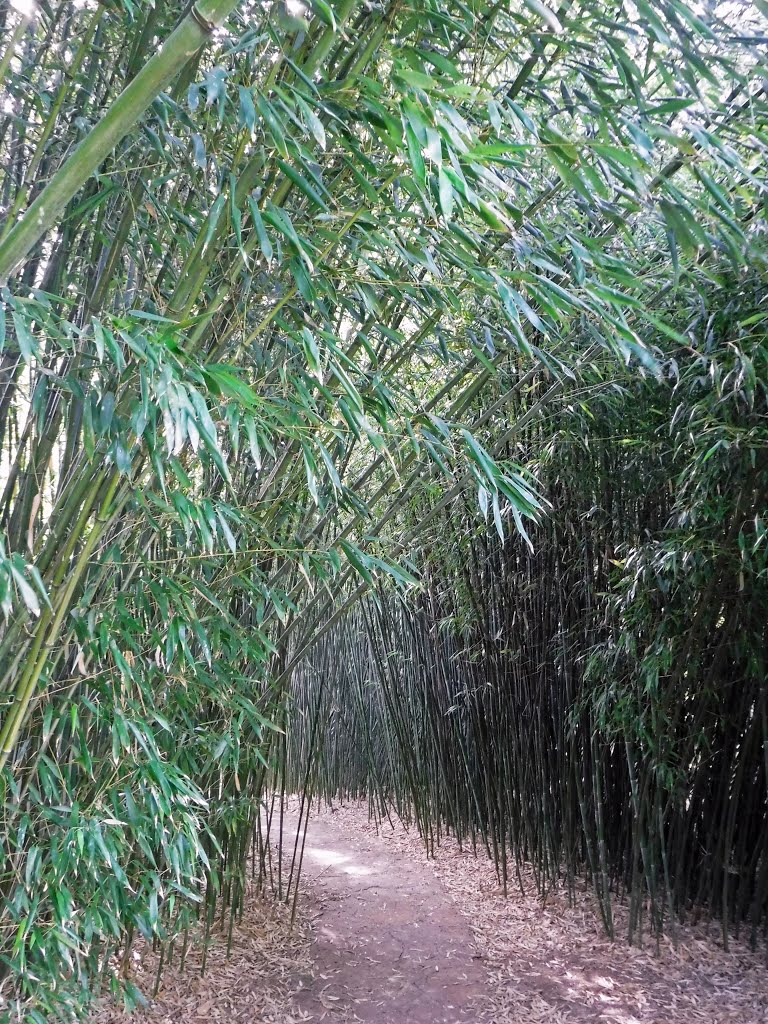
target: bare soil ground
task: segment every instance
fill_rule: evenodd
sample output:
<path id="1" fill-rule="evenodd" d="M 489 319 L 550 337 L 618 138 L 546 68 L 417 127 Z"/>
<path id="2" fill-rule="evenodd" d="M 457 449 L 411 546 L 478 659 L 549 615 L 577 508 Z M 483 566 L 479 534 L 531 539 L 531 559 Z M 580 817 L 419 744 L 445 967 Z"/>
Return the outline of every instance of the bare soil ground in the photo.
<path id="1" fill-rule="evenodd" d="M 468 923 L 424 859 L 407 847 L 389 843 L 368 824 L 367 813 L 359 808 L 354 812 L 323 813 L 310 821 L 304 854 L 304 885 L 313 919 L 312 971 L 301 979 L 301 988 L 296 994 L 298 1005 L 316 1021 L 365 1021 L 372 1024 L 470 1024 L 478 1020 L 487 994 L 487 978 Z"/>
<path id="2" fill-rule="evenodd" d="M 640 948 L 606 940 L 591 893 L 582 890 L 572 907 L 562 892 L 540 901 L 529 873 L 523 872 L 525 895 L 512 888 L 506 898 L 484 853 L 476 857 L 450 840 L 444 841 L 435 859 L 427 859 L 418 836 L 396 824 L 376 829 L 364 807 L 347 806 L 313 815 L 307 834 L 298 926 L 290 932 L 287 912 L 252 897 L 242 924 L 235 930 L 232 957 L 226 958 L 226 935 L 214 936 L 205 977 L 199 974 L 199 953 L 190 953 L 184 974 L 175 965 L 163 972 L 157 998 L 135 1016 L 104 1005 L 93 1024 L 187 1024 L 223 1020 L 236 1024 L 295 1024 L 306 1021 L 346 1024 L 536 1024 L 768 1024 L 768 971 L 765 950 L 754 954 L 745 943 L 732 940 L 727 953 L 712 926 L 678 928 L 676 939 Z M 136 980 L 151 992 L 158 963 L 146 949 L 136 961 Z M 286 815 L 288 843 L 298 824 L 294 807 Z M 627 933 L 622 907 L 616 909 L 617 936 Z"/>

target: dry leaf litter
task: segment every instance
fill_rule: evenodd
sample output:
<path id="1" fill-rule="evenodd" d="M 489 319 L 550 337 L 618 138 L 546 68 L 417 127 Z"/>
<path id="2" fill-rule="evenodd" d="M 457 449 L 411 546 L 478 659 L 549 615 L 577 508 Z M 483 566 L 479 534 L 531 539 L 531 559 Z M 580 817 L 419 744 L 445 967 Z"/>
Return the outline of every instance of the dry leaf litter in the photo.
<path id="1" fill-rule="evenodd" d="M 768 969 L 765 950 L 753 951 L 746 942 L 732 938 L 726 951 L 713 923 L 677 927 L 674 945 L 670 936 L 639 948 L 621 940 L 627 929 L 626 908 L 614 906 L 617 941 L 607 940 L 593 895 L 581 883 L 571 903 L 563 890 L 539 899 L 531 870 L 522 869 L 523 896 L 513 872 L 505 897 L 494 868 L 482 849 L 477 855 L 445 836 L 428 866 L 469 924 L 488 979 L 487 1000 L 478 1014 L 478 1024 L 740 1024 L 768 1024 Z M 356 1018 L 345 1006 L 322 996 L 328 981 L 312 965 L 310 919 L 300 911 L 295 928 L 290 930 L 288 910 L 251 893 L 242 923 L 235 927 L 231 954 L 228 959 L 226 929 L 211 936 L 206 973 L 200 976 L 201 948 L 191 942 L 184 972 L 175 965 L 164 969 L 158 993 L 147 1008 L 130 1013 L 105 1002 L 92 1017 L 93 1024 L 186 1024 L 224 1020 L 237 1024 L 295 1024 L 317 1018 L 297 1008 L 293 996 L 308 983 L 318 987 L 318 998 L 335 1024 Z M 378 829 L 363 805 L 335 806 L 334 823 L 352 847 L 361 835 L 423 863 L 427 857 L 419 834 L 395 819 Z M 136 952 L 132 978 L 145 993 L 153 990 L 158 957 L 147 945 Z M 409 1024 L 390 1019 L 383 1004 L 380 1024 Z"/>
<path id="2" fill-rule="evenodd" d="M 191 935 L 184 970 L 176 963 L 163 968 L 157 993 L 153 998 L 159 956 L 147 942 L 137 943 L 132 955 L 131 979 L 149 1000 L 149 1005 L 131 1012 L 105 998 L 91 1017 L 92 1024 L 188 1024 L 225 1021 L 229 1024 L 298 1024 L 311 1018 L 294 1006 L 291 994 L 299 977 L 311 971 L 308 924 L 300 911 L 292 930 L 290 926 L 290 909 L 252 890 L 245 896 L 243 920 L 234 926 L 231 951 L 227 956 L 228 926 L 213 930 L 209 940 L 205 973 L 202 975 L 202 934 Z"/>
<path id="3" fill-rule="evenodd" d="M 612 943 L 605 935 L 594 896 L 581 882 L 571 906 L 565 891 L 550 893 L 545 900 L 538 898 L 533 873 L 527 868 L 521 872 L 525 895 L 521 894 L 512 863 L 507 897 L 502 891 L 493 865 L 481 848 L 477 855 L 445 837 L 429 862 L 439 883 L 449 892 L 461 913 L 467 917 L 488 973 L 489 1006 L 481 1018 L 493 1024 L 580 1024 L 587 1021 L 599 1024 L 768 1024 L 768 967 L 765 948 L 753 952 L 748 943 L 731 938 L 726 952 L 715 923 L 677 926 L 674 944 L 668 935 L 659 946 L 648 938 L 643 948 L 627 945 L 627 910 L 621 905 L 613 907 L 617 939 Z M 423 843 L 415 829 L 406 830 L 397 820 L 393 831 L 386 819 L 380 830 L 381 841 L 399 849 L 409 848 L 415 858 L 426 859 Z M 364 806 L 347 805 L 336 812 L 350 833 L 377 830 Z"/>

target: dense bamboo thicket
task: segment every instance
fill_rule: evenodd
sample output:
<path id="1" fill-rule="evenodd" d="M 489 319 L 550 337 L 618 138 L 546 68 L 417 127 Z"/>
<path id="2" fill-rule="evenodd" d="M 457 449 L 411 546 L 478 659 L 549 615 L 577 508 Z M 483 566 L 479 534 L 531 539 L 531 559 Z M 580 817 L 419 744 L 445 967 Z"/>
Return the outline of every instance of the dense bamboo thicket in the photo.
<path id="1" fill-rule="evenodd" d="M 766 726 L 761 662 L 764 418 L 765 4 L 671 0 L 466 3 L 461 0 L 199 0 L 188 3 L 0 0 L 0 743 L 0 999 L 7 1018 L 34 1022 L 76 1019 L 103 985 L 132 994 L 125 968 L 138 935 L 182 960 L 188 943 L 240 914 L 247 863 L 284 898 L 294 895 L 297 869 L 269 853 L 274 810 L 287 787 L 371 790 L 415 807 L 424 828 L 475 829 L 499 854 L 533 859 L 545 880 L 587 867 L 601 889 L 628 886 L 641 913 L 647 891 L 654 925 L 691 902 L 761 927 L 765 921 L 764 780 L 756 768 Z M 373 691 L 358 656 L 368 650 L 378 677 Z M 355 605 L 369 591 L 381 592 L 380 605 Z M 395 675 L 391 652 L 410 649 Z M 343 711 L 323 715 L 330 692 Z M 507 544 L 484 537 L 485 519 Z"/>
<path id="2" fill-rule="evenodd" d="M 531 546 L 477 526 L 471 505 L 441 513 L 419 536 L 413 556 L 425 568 L 423 589 L 409 602 L 383 592 L 371 596 L 323 639 L 296 679 L 295 761 L 305 763 L 314 730 L 317 748 L 316 791 L 323 798 L 369 794 L 383 816 L 390 806 L 416 822 L 431 849 L 444 829 L 494 857 L 504 885 L 523 886 L 522 868 L 532 867 L 538 890 L 590 880 L 611 934 L 615 899 L 629 904 L 629 938 L 674 929 L 679 919 L 704 913 L 720 919 L 725 944 L 732 929 L 744 929 L 753 943 L 768 933 L 768 701 L 766 666 L 768 599 L 765 511 L 768 503 L 764 290 L 754 280 L 712 291 L 710 306 L 691 311 L 687 332 L 702 344 L 660 355 L 661 378 L 638 381 L 603 362 L 585 367 L 555 403 L 516 436 L 514 454 L 536 470 L 550 513 L 530 534 Z M 430 504 L 424 498 L 402 512 L 405 520 L 427 521 Z M 517 415 L 536 404 L 543 381 L 514 403 Z"/>

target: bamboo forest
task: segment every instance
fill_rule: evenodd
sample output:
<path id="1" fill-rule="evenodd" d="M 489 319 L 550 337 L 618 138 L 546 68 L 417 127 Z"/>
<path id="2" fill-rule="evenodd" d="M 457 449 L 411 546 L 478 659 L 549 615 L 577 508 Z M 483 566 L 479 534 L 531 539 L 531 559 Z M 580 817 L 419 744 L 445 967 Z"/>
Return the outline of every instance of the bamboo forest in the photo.
<path id="1" fill-rule="evenodd" d="M 742 0 L 0 0 L 0 1020 L 4 1022 L 250 1022 L 765 1024 L 768 1006 L 768 1 Z"/>

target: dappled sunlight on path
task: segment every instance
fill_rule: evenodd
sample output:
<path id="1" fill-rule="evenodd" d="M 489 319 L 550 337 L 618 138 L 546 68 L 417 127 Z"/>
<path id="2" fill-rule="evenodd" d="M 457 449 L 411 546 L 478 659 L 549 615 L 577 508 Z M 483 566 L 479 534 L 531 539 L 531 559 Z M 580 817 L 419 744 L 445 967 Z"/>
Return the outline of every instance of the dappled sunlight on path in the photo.
<path id="1" fill-rule="evenodd" d="M 626 945 L 626 908 L 616 901 L 617 941 L 611 942 L 604 933 L 590 888 L 578 882 L 570 904 L 565 891 L 551 891 L 543 901 L 537 897 L 534 879 L 525 865 L 520 867 L 525 896 L 516 885 L 505 898 L 491 861 L 445 838 L 434 859 L 427 859 L 418 836 L 385 823 L 379 833 L 363 807 L 353 805 L 320 813 L 310 821 L 305 849 L 303 899 L 314 919 L 313 970 L 298 979 L 297 1001 L 307 1020 L 380 1024 L 645 1024 L 765 1024 L 768 1019 L 768 973 L 764 957 L 734 939 L 727 953 L 709 925 L 677 926 L 675 944 L 665 936 L 658 945 L 649 938 L 644 948 Z"/>
<path id="2" fill-rule="evenodd" d="M 296 1001 L 312 1021 L 362 1021 L 371 1024 L 471 1024 L 479 1020 L 485 990 L 485 973 L 479 961 L 469 926 L 428 868 L 407 853 L 389 849 L 385 840 L 369 831 L 350 831 L 341 823 L 342 816 L 324 812 L 310 821 L 304 853 L 303 876 L 304 897 L 314 918 L 313 971 L 300 978 Z M 296 819 L 287 820 L 295 835 Z"/>
<path id="3" fill-rule="evenodd" d="M 335 850 L 331 850 L 314 847 L 306 847 L 303 855 L 311 861 L 324 866 L 332 866 L 337 868 L 343 873 L 357 875 L 369 875 L 375 871 L 372 867 L 349 863 L 351 856 Z"/>

